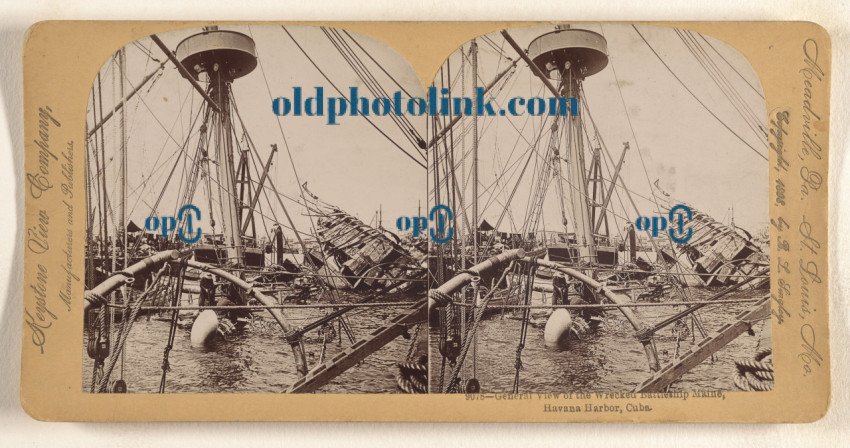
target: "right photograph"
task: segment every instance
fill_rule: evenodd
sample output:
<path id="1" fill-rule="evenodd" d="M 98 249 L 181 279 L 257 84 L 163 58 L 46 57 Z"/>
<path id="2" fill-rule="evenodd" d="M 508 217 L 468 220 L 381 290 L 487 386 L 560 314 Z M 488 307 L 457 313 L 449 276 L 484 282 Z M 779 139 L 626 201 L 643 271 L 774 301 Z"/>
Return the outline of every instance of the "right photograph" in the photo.
<path id="1" fill-rule="evenodd" d="M 428 249 L 429 384 L 431 393 L 479 393 L 616 392 L 721 394 L 728 391 L 768 391 L 774 387 L 771 325 L 767 111 L 761 84 L 747 59 L 724 42 L 688 29 L 619 23 L 583 23 L 506 29 L 480 36 L 458 48 L 444 63 L 427 92 L 439 111 L 428 118 L 428 200 L 431 237 Z"/>

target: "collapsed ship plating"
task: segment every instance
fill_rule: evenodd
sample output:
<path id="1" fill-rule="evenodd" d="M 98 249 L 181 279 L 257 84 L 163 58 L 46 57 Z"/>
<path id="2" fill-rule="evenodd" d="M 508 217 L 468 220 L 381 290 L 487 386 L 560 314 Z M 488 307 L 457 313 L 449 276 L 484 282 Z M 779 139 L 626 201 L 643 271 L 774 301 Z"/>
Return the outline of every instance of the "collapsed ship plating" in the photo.
<path id="1" fill-rule="evenodd" d="M 679 246 L 675 249 L 669 246 L 660 248 L 662 256 L 669 262 L 679 261 L 680 265 L 699 275 L 687 275 L 685 279 L 690 286 L 728 286 L 757 274 L 769 265 L 768 257 L 754 241 L 750 233 L 736 226 L 724 224 L 688 204 L 694 215 L 687 226 L 694 232 L 688 242 Z M 755 288 L 764 287 L 769 284 L 768 278 L 761 281 L 752 283 L 750 287 Z"/>

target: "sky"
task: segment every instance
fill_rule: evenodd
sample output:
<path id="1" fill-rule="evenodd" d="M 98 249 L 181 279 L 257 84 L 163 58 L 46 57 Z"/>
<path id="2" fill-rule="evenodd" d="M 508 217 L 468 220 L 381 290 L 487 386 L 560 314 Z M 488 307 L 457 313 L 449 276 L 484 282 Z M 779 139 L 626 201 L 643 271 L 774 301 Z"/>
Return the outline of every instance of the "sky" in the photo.
<path id="1" fill-rule="evenodd" d="M 625 141 L 631 145 L 622 173 L 643 215 L 655 215 L 655 206 L 640 196 L 651 197 L 650 184 L 656 181 L 669 194 L 726 221 L 733 206 L 736 224 L 754 232 L 764 227 L 768 220 L 767 164 L 700 105 L 671 74 L 629 24 L 583 24 L 579 26 L 605 35 L 610 59 L 606 68 L 583 81 L 586 97 L 601 138 L 616 160 Z M 380 207 L 384 227 L 393 228 L 397 217 L 415 215 L 420 204 L 426 210 L 426 172 L 360 117 L 342 117 L 338 126 L 327 126 L 323 117 L 276 117 L 271 110 L 272 97 L 291 96 L 295 85 L 309 91 L 320 85 L 330 94 L 335 91 L 279 26 L 259 25 L 222 27 L 253 36 L 260 65 L 253 72 L 233 82 L 233 93 L 247 130 L 265 162 L 272 143 L 279 146 L 269 175 L 280 193 L 293 199 L 301 195 L 297 178 L 321 198 L 370 223 Z M 169 61 L 160 76 L 139 92 L 126 106 L 128 141 L 128 217 L 142 226 L 161 191 L 188 132 L 198 132 L 192 121 L 203 100 Z M 494 225 L 516 181 L 521 158 L 543 124 L 542 116 L 480 119 L 479 166 L 482 217 Z M 764 155 L 764 138 L 753 133 L 672 29 L 639 25 L 642 34 L 676 74 L 712 112 Z M 349 85 L 367 89 L 319 28 L 292 27 L 288 29 L 335 85 L 347 92 Z M 764 100 L 747 83 L 761 89 L 757 78 L 744 56 L 718 40 L 706 38 L 731 66 L 707 50 L 736 91 L 762 121 L 766 116 Z M 412 95 L 426 94 L 408 64 L 388 46 L 352 33 L 375 60 Z M 125 92 L 139 83 L 165 57 L 149 38 L 127 45 Z M 496 103 L 507 97 L 546 95 L 542 85 L 522 61 L 499 92 Z M 104 128 L 107 152 L 107 185 L 113 210 L 117 214 L 118 120 L 112 119 Z M 479 87 L 488 83 L 508 62 L 491 44 L 479 38 Z M 530 172 L 523 179 L 500 230 L 509 232 L 521 225 L 532 186 Z M 101 71 L 102 94 L 97 96 L 107 113 L 120 98 L 114 62 L 108 60 Z M 173 214 L 178 198 L 177 188 L 188 171 L 183 157 L 170 184 L 165 188 L 158 214 Z M 549 230 L 562 230 L 554 183 L 545 201 L 542 225 Z M 620 188 L 614 197 L 615 229 L 636 216 Z M 388 117 L 373 118 L 384 133 L 412 154 L 415 150 Z M 298 230 L 310 233 L 311 221 L 304 208 L 290 199 L 283 199 Z M 509 31 L 522 48 L 553 26 L 514 28 Z M 272 196 L 259 202 L 267 228 L 275 216 L 286 227 L 280 204 Z M 163 33 L 160 37 L 170 49 L 200 29 L 188 29 Z M 460 129 L 470 130 L 471 119 L 464 118 L 456 129 L 456 147 L 471 150 L 471 131 L 461 140 Z M 396 91 L 395 84 L 370 61 L 365 62 L 386 91 Z M 517 57 L 499 34 L 487 36 L 506 56 Z M 454 79 L 458 79 L 462 60 L 458 52 L 449 57 Z M 206 213 L 208 201 L 201 187 L 195 201 Z M 425 135 L 425 118 L 411 118 L 419 133 Z M 473 89 L 469 62 L 465 64 L 467 93 Z M 185 150 L 194 155 L 197 138 L 193 133 Z M 464 176 L 470 178 L 471 163 L 466 163 Z M 467 183 L 464 194 L 470 199 L 472 186 Z"/>
<path id="2" fill-rule="evenodd" d="M 260 25 L 224 27 L 253 37 L 260 65 L 251 73 L 233 82 L 233 93 L 240 113 L 264 163 L 269 156 L 271 144 L 277 144 L 278 149 L 269 176 L 281 194 L 297 199 L 300 194 L 297 178 L 324 201 L 336 205 L 369 223 L 382 208 L 383 225 L 391 229 L 399 216 L 416 214 L 419 202 L 425 203 L 425 169 L 414 163 L 361 117 L 342 117 L 338 126 L 328 126 L 324 117 L 278 117 L 272 112 L 271 97 L 291 96 L 296 85 L 308 92 L 321 85 L 328 94 L 336 92 L 279 26 Z M 128 160 L 128 217 L 141 226 L 151 210 L 180 151 L 180 146 L 191 128 L 197 133 L 198 124 L 190 125 L 203 100 L 170 62 L 151 87 L 147 86 L 127 104 Z M 348 86 L 359 86 L 362 92 L 367 89 L 318 27 L 288 27 L 293 36 L 334 83 L 347 93 Z M 416 96 L 425 91 L 406 62 L 387 46 L 352 33 L 359 43 L 406 89 Z M 147 38 L 126 46 L 126 93 L 158 65 L 148 54 L 162 62 L 166 56 Z M 117 164 L 118 120 L 113 119 L 104 127 L 108 160 L 107 181 L 112 207 L 117 216 Z M 108 112 L 120 96 L 113 82 L 114 64 L 109 60 L 101 71 L 104 110 Z M 172 214 L 178 197 L 176 185 L 187 170 L 181 161 L 172 181 L 165 190 L 160 208 L 161 214 Z M 299 231 L 310 233 L 311 223 L 304 207 L 289 199 L 282 199 Z M 409 152 L 415 151 L 388 117 L 378 117 L 373 120 L 379 128 Z M 281 207 L 268 190 L 270 202 L 263 197 L 259 202 L 264 214 L 287 225 Z M 163 33 L 159 37 L 173 51 L 181 40 L 202 30 L 189 29 Z M 398 88 L 370 61 L 366 63 L 383 87 L 390 92 Z M 206 214 L 208 201 L 200 186 L 195 201 Z M 198 138 L 194 134 L 186 148 L 193 156 Z M 253 179 L 261 176 L 254 171 Z"/>
<path id="3" fill-rule="evenodd" d="M 629 24 L 583 24 L 575 26 L 603 34 L 607 40 L 609 59 L 608 67 L 583 81 L 589 107 L 602 139 L 616 161 L 626 141 L 631 145 L 621 172 L 628 187 L 636 193 L 635 200 L 643 216 L 655 215 L 655 205 L 639 196 L 651 197 L 650 184 L 655 182 L 670 195 L 728 223 L 732 206 L 736 225 L 752 231 L 763 228 L 768 223 L 768 164 L 706 111 L 670 73 Z M 479 145 L 480 206 L 482 218 L 493 224 L 497 221 L 525 158 L 524 154 L 543 122 L 543 117 L 501 117 L 479 120 L 479 128 L 483 130 Z M 766 156 L 766 138 L 753 132 L 672 28 L 639 25 L 638 29 L 674 72 L 707 107 L 752 146 Z M 745 58 L 723 42 L 707 37 L 711 44 L 734 69 L 716 55 L 708 45 L 698 38 L 725 77 L 762 123 L 766 123 L 766 111 L 759 81 Z M 497 50 L 514 59 L 516 54 L 498 33 L 488 35 L 493 44 L 479 38 L 479 86 L 490 82 L 509 62 Z M 497 97 L 503 101 L 513 96 L 549 95 L 524 62 L 520 62 L 514 74 Z M 517 227 L 521 226 L 531 188 L 532 165 L 520 184 L 510 208 Z M 554 182 L 544 203 L 543 223 L 547 230 L 563 230 Z M 535 37 L 554 30 L 553 25 L 510 29 L 511 35 L 524 50 Z M 634 219 L 635 212 L 619 188 L 620 197 L 614 196 L 614 211 L 619 217 Z M 449 58 L 454 80 L 460 76 L 461 55 L 457 51 Z M 504 219 L 499 230 L 513 231 L 510 215 Z M 471 88 L 471 67 L 466 60 L 467 93 Z M 471 132 L 467 132 L 465 143 L 467 152 L 471 151 Z M 488 188 L 498 180 L 495 199 Z M 467 157 L 466 178 L 470 177 L 471 159 Z M 468 182 L 465 190 L 467 198 L 471 198 L 471 186 Z M 548 133 L 539 145 L 542 152 L 548 139 Z M 470 126 L 466 118 L 457 129 Z M 459 84 L 452 91 L 460 93 Z M 607 168 L 603 177 L 610 178 Z M 626 222 L 618 219 L 618 227 Z"/>

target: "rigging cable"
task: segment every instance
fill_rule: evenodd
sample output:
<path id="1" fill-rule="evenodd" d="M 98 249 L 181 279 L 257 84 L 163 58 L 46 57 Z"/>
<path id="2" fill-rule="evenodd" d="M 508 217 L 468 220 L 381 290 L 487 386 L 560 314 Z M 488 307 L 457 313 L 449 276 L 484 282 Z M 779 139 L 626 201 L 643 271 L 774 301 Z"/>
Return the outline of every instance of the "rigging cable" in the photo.
<path id="1" fill-rule="evenodd" d="M 171 369 L 169 359 L 170 352 L 173 348 L 176 332 L 178 325 L 180 299 L 185 278 L 185 273 L 186 265 L 185 260 L 181 260 L 177 273 L 177 280 L 174 284 L 174 288 L 170 291 L 172 295 L 171 303 L 174 308 L 170 321 L 170 325 L 168 339 L 163 354 L 163 359 L 161 367 L 162 371 L 159 388 L 159 393 L 165 393 L 166 379 L 167 374 Z"/>
<path id="2" fill-rule="evenodd" d="M 710 76 L 712 80 L 721 92 L 727 99 L 738 114 L 763 145 L 767 145 L 766 137 L 767 133 L 754 113 L 737 92 L 699 44 L 691 33 L 682 32 L 677 29 L 676 32 L 679 38 L 684 44 L 706 73 Z"/>
<path id="3" fill-rule="evenodd" d="M 671 74 L 699 104 L 715 118 L 722 125 L 761 158 L 767 161 L 769 159 L 753 146 L 744 139 L 724 122 L 699 99 L 694 93 L 673 71 L 670 67 L 649 43 L 635 25 L 632 25 L 633 28 L 652 52 Z"/>
<path id="4" fill-rule="evenodd" d="M 519 393 L 520 373 L 523 367 L 522 354 L 526 342 L 529 324 L 531 307 L 524 310 L 520 331 L 520 338 L 516 349 L 515 364 L 515 374 L 513 388 L 513 393 Z M 536 270 L 536 264 L 528 263 L 528 273 L 526 279 L 526 287 L 524 301 L 524 305 L 529 305 L 531 300 L 531 293 L 533 286 L 534 278 L 534 274 Z"/>
<path id="5" fill-rule="evenodd" d="M 343 29 L 342 32 L 346 34 L 369 58 L 384 74 L 392 80 L 394 84 L 398 87 L 409 97 L 413 97 L 395 78 L 380 64 L 373 57 L 348 31 Z"/>
<path id="6" fill-rule="evenodd" d="M 371 72 L 361 58 L 356 54 L 351 45 L 346 42 L 340 31 L 334 28 L 328 28 L 328 33 L 336 34 L 338 43 L 347 51 L 350 57 L 347 61 L 351 67 L 366 84 L 368 88 L 370 84 L 367 79 L 371 81 L 371 85 L 374 89 L 370 88 L 374 95 L 389 98 L 390 96 L 377 79 Z M 425 147 L 425 142 L 412 123 L 406 115 L 402 114 L 390 114 L 391 117 L 418 151 Z M 346 30 L 345 33 L 386 75 L 410 97 L 412 96 L 379 64 L 375 60 L 363 47 L 362 48 Z M 345 55 L 338 46 L 337 48 L 345 59 Z M 351 64 L 352 59 L 357 64 Z M 424 156 L 420 150 L 420 156 Z M 329 40 L 333 41 L 328 34 Z M 359 74 L 357 68 L 360 67 Z"/>
<path id="7" fill-rule="evenodd" d="M 283 25 L 282 27 L 283 31 L 288 35 L 293 42 L 299 49 L 313 66 L 338 93 L 341 96 L 348 99 L 341 91 L 319 67 L 287 29 Z M 367 122 L 397 148 L 418 165 L 424 169 L 427 169 L 427 166 L 403 148 L 366 116 L 361 114 L 360 116 L 364 118 Z"/>
<path id="8" fill-rule="evenodd" d="M 747 85 L 760 97 L 764 99 L 763 93 L 758 89 L 737 70 L 717 49 L 714 45 L 710 43 L 704 35 L 700 33 L 697 33 L 712 49 Z"/>
<path id="9" fill-rule="evenodd" d="M 718 78 L 721 82 L 719 86 L 722 91 L 725 86 L 727 96 L 735 99 L 744 111 L 759 130 L 760 134 L 757 133 L 758 138 L 767 137 L 767 132 L 762 125 L 761 121 L 749 105 L 720 69 L 717 63 L 714 61 L 696 38 L 693 32 L 687 30 L 681 32 L 680 37 L 688 36 L 692 45 L 694 50 L 701 56 L 704 62 L 703 67 L 711 68 L 718 76 Z M 764 143 L 767 144 L 765 139 Z"/>
<path id="10" fill-rule="evenodd" d="M 331 43 L 337 50 L 349 66 L 366 86 L 370 93 L 375 97 L 389 98 L 390 96 L 381 86 L 362 61 L 353 51 L 348 43 L 344 41 L 340 34 L 335 30 L 322 27 L 322 31 Z M 424 157 L 421 151 L 421 147 L 424 146 L 424 142 L 417 134 L 413 128 L 411 123 L 405 117 L 398 114 L 390 113 L 389 117 L 400 130 L 405 137 L 417 150 L 420 157 Z"/>

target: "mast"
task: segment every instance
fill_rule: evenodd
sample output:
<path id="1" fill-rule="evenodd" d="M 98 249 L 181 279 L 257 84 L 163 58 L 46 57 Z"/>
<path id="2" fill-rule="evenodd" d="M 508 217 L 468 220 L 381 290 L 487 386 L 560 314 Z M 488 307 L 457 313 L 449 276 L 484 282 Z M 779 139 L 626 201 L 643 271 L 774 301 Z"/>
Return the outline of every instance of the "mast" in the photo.
<path id="1" fill-rule="evenodd" d="M 473 192 L 472 190 L 473 210 L 473 222 L 474 228 L 473 251 L 474 249 L 473 263 L 478 265 L 479 259 L 479 224 L 478 195 L 478 150 L 479 146 L 478 119 L 477 114 L 473 114 L 473 123 L 472 174 Z M 471 43 L 471 54 L 472 76 L 473 80 L 478 80 L 478 48 L 476 40 L 473 39 Z"/>
<path id="2" fill-rule="evenodd" d="M 102 234 L 101 239 L 102 250 L 101 254 L 104 258 L 104 264 L 107 256 L 108 258 L 113 250 L 109 243 L 108 220 L 108 206 L 109 202 L 105 175 L 106 171 L 105 137 L 103 128 L 101 126 L 99 134 L 100 144 L 97 144 L 98 135 L 95 135 L 95 164 L 97 168 L 94 172 L 99 172 L 101 197 L 100 208 L 100 229 Z M 97 76 L 98 108 L 100 117 L 103 122 L 102 80 L 99 72 Z"/>
<path id="3" fill-rule="evenodd" d="M 460 260 L 460 269 L 465 270 L 467 266 L 466 250 L 467 244 L 468 226 L 466 220 L 461 219 L 458 228 L 455 240 Z M 459 199 L 461 212 L 466 214 L 466 172 L 467 168 L 466 161 L 466 138 L 460 138 L 461 150 L 460 154 L 461 164 L 460 163 L 461 177 L 460 183 L 461 189 Z M 464 56 L 464 46 L 462 45 L 460 49 L 461 53 L 460 62 L 461 62 L 460 79 L 461 93 L 462 97 L 466 97 L 466 59 Z M 451 180 L 456 187 L 456 179 L 446 179 L 447 185 Z M 461 300 L 465 303 L 465 296 L 461 294 Z M 473 85 L 478 81 L 473 78 Z M 453 146 L 450 150 L 454 151 Z"/>
<path id="4" fill-rule="evenodd" d="M 113 240 L 109 246 L 109 256 L 111 260 L 111 269 L 113 273 L 118 270 L 118 247 L 117 245 L 121 234 L 120 229 L 120 224 L 115 224 L 115 211 L 110 207 L 105 207 L 109 209 L 109 214 L 112 218 L 112 221 L 115 226 L 115 235 Z M 113 98 L 114 100 L 116 94 L 115 87 L 116 87 L 115 83 L 117 78 L 121 74 L 116 74 L 116 69 L 114 65 L 112 68 L 112 87 L 111 89 Z M 116 129 L 112 128 L 112 135 L 113 139 L 120 138 L 120 136 L 116 137 Z M 119 178 L 121 173 L 120 165 L 119 167 Z M 121 153 L 119 144 L 119 158 Z M 109 205 L 109 203 L 105 201 L 105 205 Z M 119 129 L 122 127 L 119 122 Z M 117 59 L 117 54 L 113 57 Z M 118 180 L 120 184 L 121 179 Z M 119 210 L 121 208 L 119 204 Z"/>
<path id="5" fill-rule="evenodd" d="M 127 224 L 126 217 L 127 171 L 127 148 L 126 125 L 126 116 L 125 107 L 120 109 L 120 154 L 119 194 L 120 198 L 119 213 L 119 229 L 116 230 L 122 244 L 122 269 L 127 267 L 128 256 L 126 228 Z M 123 47 L 118 53 L 119 77 L 119 94 L 123 101 L 125 95 L 124 88 L 125 68 L 125 51 Z"/>
<path id="6" fill-rule="evenodd" d="M 566 208 L 564 202 L 564 192 L 563 181 L 560 168 L 561 162 L 559 147 L 557 143 L 559 124 L 559 118 L 556 117 L 551 128 L 550 147 L 552 168 L 556 183 L 559 201 L 558 202 L 561 215 L 562 224 L 564 228 L 564 232 L 568 234 L 568 219 L 566 213 Z"/>
<path id="7" fill-rule="evenodd" d="M 241 228 L 239 221 L 239 199 L 235 196 L 236 175 L 234 165 L 232 137 L 232 126 L 230 112 L 230 80 L 218 70 L 211 79 L 211 96 L 222 109 L 217 118 L 218 132 L 218 138 L 217 153 L 218 161 L 216 165 L 218 178 L 225 192 L 229 192 L 229 200 L 223 201 L 221 213 L 225 224 L 225 245 L 228 260 L 238 265 L 243 262 L 243 246 Z"/>
<path id="8" fill-rule="evenodd" d="M 566 119 L 568 126 L 568 140 L 569 160 L 568 167 L 569 177 L 573 183 L 573 191 L 571 191 L 570 200 L 573 205 L 576 221 L 574 225 L 580 254 L 585 260 L 596 261 L 595 243 L 592 230 L 589 198 L 587 190 L 587 178 L 580 116 L 571 115 Z M 567 70 L 565 74 L 568 78 L 565 84 L 566 90 L 563 95 L 567 98 L 578 98 L 580 93 L 581 80 L 571 64 L 567 63 Z"/>
<path id="9" fill-rule="evenodd" d="M 600 34 L 587 30 L 564 27 L 538 37 L 529 44 L 527 53 L 521 50 L 511 38 L 509 42 L 528 63 L 532 70 L 550 90 L 562 99 L 563 107 L 570 109 L 565 119 L 568 150 L 568 178 L 572 187 L 570 198 L 579 253 L 582 259 L 592 262 L 596 261 L 596 244 L 591 213 L 593 204 L 587 190 L 588 176 L 585 159 L 582 119 L 581 113 L 569 106 L 579 103 L 583 81 L 586 77 L 597 73 L 607 66 L 608 61 L 606 40 Z M 558 80 L 559 87 L 556 91 L 550 80 Z"/>
<path id="10" fill-rule="evenodd" d="M 236 170 L 234 152 L 234 134 L 231 101 L 231 87 L 234 80 L 246 75 L 255 69 L 257 65 L 255 42 L 248 36 L 237 32 L 220 30 L 216 27 L 206 27 L 203 32 L 186 38 L 178 44 L 173 60 L 184 75 L 188 74 L 193 86 L 199 87 L 197 81 L 205 80 L 209 85 L 201 95 L 212 100 L 214 113 L 210 120 L 216 144 L 215 152 L 217 160 L 216 166 L 218 181 L 226 197 L 221 203 L 220 214 L 225 227 L 224 232 L 224 244 L 228 261 L 237 265 L 244 265 L 244 246 L 240 215 L 243 205 L 236 191 Z"/>

